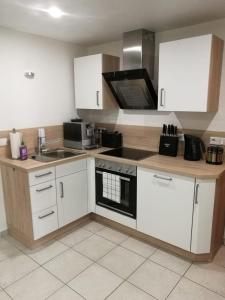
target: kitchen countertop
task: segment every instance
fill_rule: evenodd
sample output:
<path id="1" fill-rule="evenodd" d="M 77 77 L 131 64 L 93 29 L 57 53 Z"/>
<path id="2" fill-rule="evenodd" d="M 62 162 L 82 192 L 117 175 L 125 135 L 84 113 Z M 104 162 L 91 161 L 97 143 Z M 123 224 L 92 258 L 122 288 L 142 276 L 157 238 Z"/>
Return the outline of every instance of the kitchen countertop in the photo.
<path id="1" fill-rule="evenodd" d="M 220 177 L 225 171 L 225 164 L 221 165 L 212 165 L 206 164 L 203 160 L 194 162 L 184 160 L 182 156 L 174 157 L 164 156 L 156 154 L 148 158 L 138 161 L 104 155 L 100 153 L 109 149 L 107 148 L 97 148 L 99 149 L 87 150 L 73 150 L 77 152 L 79 151 L 84 154 L 77 156 L 63 159 L 51 162 L 41 162 L 30 159 L 25 161 L 9 159 L 9 158 L 0 157 L 0 164 L 7 165 L 11 167 L 18 168 L 23 171 L 28 172 L 61 164 L 89 157 L 93 157 L 128 164 L 160 171 L 173 173 L 179 175 L 187 176 L 202 179 L 216 179 Z"/>

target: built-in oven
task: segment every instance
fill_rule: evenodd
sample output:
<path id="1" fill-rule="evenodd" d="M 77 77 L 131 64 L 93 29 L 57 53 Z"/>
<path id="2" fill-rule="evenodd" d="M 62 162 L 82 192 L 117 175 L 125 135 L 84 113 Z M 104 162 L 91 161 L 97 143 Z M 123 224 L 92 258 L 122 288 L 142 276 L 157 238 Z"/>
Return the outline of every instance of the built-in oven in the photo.
<path id="1" fill-rule="evenodd" d="M 96 159 L 96 166 L 95 170 L 96 182 L 96 204 L 100 206 L 111 210 L 126 216 L 136 219 L 137 189 L 137 170 L 136 166 L 124 164 L 106 160 Z"/>

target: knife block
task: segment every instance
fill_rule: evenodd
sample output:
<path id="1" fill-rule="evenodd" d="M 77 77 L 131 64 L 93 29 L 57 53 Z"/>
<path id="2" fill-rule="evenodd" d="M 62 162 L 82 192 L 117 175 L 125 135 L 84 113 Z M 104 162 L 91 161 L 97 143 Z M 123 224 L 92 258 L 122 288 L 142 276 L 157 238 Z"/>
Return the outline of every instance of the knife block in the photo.
<path id="1" fill-rule="evenodd" d="M 179 140 L 177 136 L 167 136 L 161 135 L 160 138 L 159 153 L 160 155 L 171 156 L 176 157 L 178 152 L 178 142 Z"/>

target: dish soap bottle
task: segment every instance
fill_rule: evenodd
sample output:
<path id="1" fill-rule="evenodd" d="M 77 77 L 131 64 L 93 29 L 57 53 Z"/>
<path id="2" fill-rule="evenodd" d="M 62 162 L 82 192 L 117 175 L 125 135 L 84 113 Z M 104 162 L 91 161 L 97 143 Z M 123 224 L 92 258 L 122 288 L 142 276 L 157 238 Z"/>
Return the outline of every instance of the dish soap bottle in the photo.
<path id="1" fill-rule="evenodd" d="M 23 140 L 22 140 L 20 148 L 20 158 L 21 160 L 25 160 L 28 159 L 28 150 Z"/>

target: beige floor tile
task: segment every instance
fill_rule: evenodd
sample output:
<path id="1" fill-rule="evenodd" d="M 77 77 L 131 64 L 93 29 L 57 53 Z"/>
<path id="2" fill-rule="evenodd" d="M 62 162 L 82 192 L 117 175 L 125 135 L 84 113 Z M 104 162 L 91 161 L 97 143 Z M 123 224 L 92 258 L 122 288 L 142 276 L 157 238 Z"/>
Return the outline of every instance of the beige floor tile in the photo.
<path id="1" fill-rule="evenodd" d="M 119 286 L 122 281 L 123 280 L 111 272 L 100 266 L 96 264 L 94 264 L 87 269 L 74 279 L 68 284 L 70 287 L 76 291 L 86 299 L 89 300 L 102 300 L 106 298 L 117 286 Z"/>
<path id="2" fill-rule="evenodd" d="M 223 297 L 218 295 L 199 285 L 187 279 L 183 278 L 182 279 L 175 288 L 172 292 L 168 298 L 168 300 L 224 300 L 224 298 Z"/>
<path id="3" fill-rule="evenodd" d="M 94 221 L 91 222 L 84 226 L 82 228 L 89 231 L 93 233 L 95 233 L 103 229 L 105 226 L 101 224 Z"/>
<path id="4" fill-rule="evenodd" d="M 0 262 L 11 257 L 18 255 L 20 252 L 19 250 L 6 240 L 2 238 L 0 238 Z"/>
<path id="5" fill-rule="evenodd" d="M 183 275 L 189 267 L 190 267 L 191 263 L 179 257 L 166 252 L 161 250 L 157 250 L 149 259 L 181 275 Z"/>
<path id="6" fill-rule="evenodd" d="M 94 235 L 89 238 L 78 244 L 73 247 L 74 249 L 82 254 L 86 255 L 88 257 L 93 260 L 97 260 L 99 259 L 116 246 L 117 245 L 99 236 L 95 235 Z"/>
<path id="7" fill-rule="evenodd" d="M 43 264 L 68 249 L 70 249 L 65 245 L 57 241 L 52 241 L 46 244 L 45 244 L 39 248 L 33 250 L 27 249 L 23 251 L 24 253 L 28 255 L 39 264 Z"/>
<path id="8" fill-rule="evenodd" d="M 82 241 L 91 236 L 93 234 L 89 231 L 85 230 L 81 228 L 69 233 L 64 235 L 58 239 L 61 242 L 70 247 L 75 246 L 73 245 L 77 244 Z"/>
<path id="9" fill-rule="evenodd" d="M 73 278 L 86 268 L 92 263 L 92 261 L 71 249 L 69 249 L 50 261 L 43 265 L 45 269 L 49 271 L 61 280 L 66 283 L 73 279 Z"/>
<path id="10" fill-rule="evenodd" d="M 48 272 L 42 268 L 41 267 L 36 270 L 30 273 L 29 274 L 13 284 L 6 289 L 7 292 L 13 299 L 18 300 L 41 300 L 45 299 L 52 294 L 62 286 L 63 284 Z"/>
<path id="11" fill-rule="evenodd" d="M 14 246 L 20 250 L 22 250 L 26 249 L 26 246 L 24 245 L 20 242 L 8 234 L 4 234 L 4 239 L 8 241 L 10 244 Z"/>
<path id="12" fill-rule="evenodd" d="M 105 267 L 123 278 L 127 278 L 132 272 L 140 266 L 140 265 L 145 259 L 142 257 L 126 249 L 119 246 L 118 247 L 109 252 L 106 256 L 99 260 L 99 264 Z"/>
<path id="13" fill-rule="evenodd" d="M 128 236 L 120 232 L 115 230 L 108 227 L 106 227 L 104 228 L 98 232 L 96 233 L 99 235 L 117 244 L 119 244 L 126 240 L 128 237 Z"/>
<path id="14" fill-rule="evenodd" d="M 193 281 L 202 285 L 209 289 L 218 293 L 225 297 L 225 268 L 222 267 L 212 263 L 208 263 L 210 264 L 193 264 L 190 268 L 185 275 L 185 276 Z"/>
<path id="15" fill-rule="evenodd" d="M 165 268 L 150 261 L 146 261 L 134 274 L 132 274 L 128 281 L 132 283 L 136 286 L 150 294 L 155 297 L 159 299 L 165 299 L 176 285 L 180 278 L 181 277 L 177 274 Z"/>
<path id="16" fill-rule="evenodd" d="M 38 264 L 28 257 L 20 252 L 18 254 L 7 259 L 2 261 L 0 264 L 0 286 L 4 288 L 16 281 L 39 266 Z"/>
<path id="17" fill-rule="evenodd" d="M 152 297 L 148 294 L 142 291 L 131 284 L 127 282 L 125 282 L 115 290 L 107 299 L 108 300 L 153 300 L 156 299 Z"/>
<path id="18" fill-rule="evenodd" d="M 225 246 L 222 246 L 219 250 L 213 261 L 214 263 L 222 266 L 225 267 Z"/>
<path id="19" fill-rule="evenodd" d="M 4 291 L 0 291 L 0 300 L 10 300 L 11 299 Z"/>
<path id="20" fill-rule="evenodd" d="M 142 255 L 142 256 L 147 258 L 148 257 L 156 251 L 156 248 L 150 245 L 133 238 L 130 237 L 121 244 L 121 246 L 122 246 L 137 253 L 137 254 Z"/>
<path id="21" fill-rule="evenodd" d="M 50 300 L 80 300 L 85 299 L 82 297 L 70 288 L 68 286 L 64 286 L 51 296 L 47 299 Z"/>

